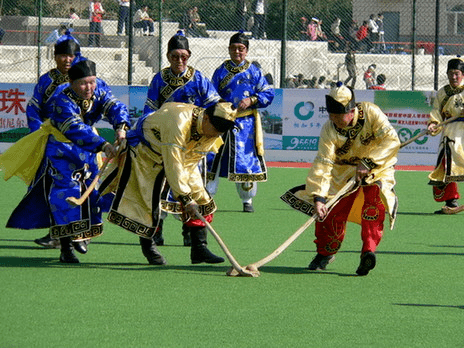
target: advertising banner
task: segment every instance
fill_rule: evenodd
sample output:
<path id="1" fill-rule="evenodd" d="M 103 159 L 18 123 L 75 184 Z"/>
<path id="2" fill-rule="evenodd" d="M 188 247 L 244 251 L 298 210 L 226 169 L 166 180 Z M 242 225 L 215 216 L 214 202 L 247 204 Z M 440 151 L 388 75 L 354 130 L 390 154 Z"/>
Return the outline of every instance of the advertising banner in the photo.
<path id="1" fill-rule="evenodd" d="M 320 131 L 322 126 L 328 119 L 328 114 L 325 107 L 325 96 L 329 91 L 325 89 L 279 89 L 271 106 L 261 111 L 263 119 L 263 126 L 265 133 L 265 149 L 288 150 L 317 151 Z M 379 106 L 387 116 L 398 133 L 401 142 L 404 142 L 416 135 L 427 127 L 427 121 L 433 104 L 434 92 L 413 91 L 409 92 L 397 91 L 356 90 L 356 102 L 365 101 L 372 102 Z M 440 137 L 424 136 L 400 150 L 404 153 L 436 153 Z M 268 124 L 274 124 L 273 129 Z M 281 123 L 281 127 L 275 126 Z"/>
<path id="2" fill-rule="evenodd" d="M 319 136 L 322 126 L 328 119 L 328 114 L 325 107 L 325 95 L 329 93 L 327 89 L 276 89 L 276 95 L 272 105 L 265 109 L 260 109 L 264 133 L 265 146 L 266 150 L 317 151 L 319 140 Z M 404 142 L 426 128 L 428 116 L 435 96 L 435 92 L 407 91 L 390 91 L 356 90 L 356 101 L 371 101 L 378 105 L 388 117 L 397 131 L 401 141 Z M 9 145 L 28 133 L 27 122 L 25 114 L 27 104 L 33 93 L 34 84 L 0 84 L 0 151 L 4 151 Z M 142 115 L 148 87 L 136 86 L 116 86 L 111 88 L 114 95 L 121 101 L 128 105 L 132 124 Z M 405 153 L 436 153 L 440 137 L 425 136 L 400 150 Z M 107 122 L 101 121 L 96 126 L 102 136 L 111 142 L 113 137 L 113 131 Z"/>

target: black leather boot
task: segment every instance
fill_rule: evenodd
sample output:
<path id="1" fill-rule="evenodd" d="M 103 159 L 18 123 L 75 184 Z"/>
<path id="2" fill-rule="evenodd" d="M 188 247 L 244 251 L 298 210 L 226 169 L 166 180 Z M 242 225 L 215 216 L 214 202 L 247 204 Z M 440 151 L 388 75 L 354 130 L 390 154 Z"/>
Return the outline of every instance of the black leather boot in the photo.
<path id="1" fill-rule="evenodd" d="M 186 246 L 191 246 L 191 242 L 190 229 L 191 228 L 184 224 L 183 223 L 182 229 L 183 241 L 183 245 Z"/>
<path id="2" fill-rule="evenodd" d="M 79 263 L 79 259 L 75 256 L 74 251 L 73 253 L 72 239 L 71 237 L 64 237 L 60 239 L 61 251 L 60 258 L 60 262 L 65 263 Z"/>
<path id="3" fill-rule="evenodd" d="M 160 254 L 156 247 L 156 245 L 152 238 L 148 239 L 147 238 L 139 237 L 139 239 L 143 254 L 147 259 L 150 265 L 164 265 L 167 263 L 163 256 Z"/>
<path id="4" fill-rule="evenodd" d="M 191 249 L 191 260 L 192 264 L 204 263 L 212 263 L 210 264 L 220 263 L 224 262 L 224 258 L 218 256 L 212 253 L 207 247 L 207 234 L 206 227 L 190 227 L 191 241 L 192 242 Z"/>
<path id="5" fill-rule="evenodd" d="M 163 231 L 163 224 L 164 220 L 160 218 L 159 223 L 157 229 L 153 237 L 153 239 L 156 245 L 159 246 L 163 246 L 164 244 L 164 238 L 162 233 Z"/>
<path id="6" fill-rule="evenodd" d="M 75 250 L 80 253 L 83 254 L 87 253 L 88 249 L 87 246 L 90 241 L 90 239 L 86 240 L 80 241 L 73 241 L 72 244 Z"/>

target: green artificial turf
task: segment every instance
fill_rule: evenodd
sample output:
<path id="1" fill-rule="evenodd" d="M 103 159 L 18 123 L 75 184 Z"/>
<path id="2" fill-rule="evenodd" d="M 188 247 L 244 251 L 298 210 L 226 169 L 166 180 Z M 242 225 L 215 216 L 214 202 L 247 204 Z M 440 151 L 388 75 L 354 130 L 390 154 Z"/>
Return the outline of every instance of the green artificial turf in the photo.
<path id="1" fill-rule="evenodd" d="M 137 237 L 109 223 L 105 223 L 105 234 L 90 244 L 87 255 L 78 255 L 81 261 L 79 265 L 63 265 L 58 262 L 59 250 L 42 249 L 33 243 L 33 239 L 43 236 L 46 230 L 26 231 L 0 229 L 0 347 L 464 347 L 464 304 L 462 287 L 464 246 L 463 228 L 464 214 L 449 216 L 432 214 L 442 205 L 433 201 L 426 172 L 396 172 L 399 212 L 395 228 L 391 231 L 387 227 L 377 253 L 377 267 L 366 277 L 355 277 L 361 244 L 359 225 L 349 224 L 346 238 L 335 260 L 325 271 L 311 272 L 305 269 L 315 254 L 313 225 L 279 257 L 261 268 L 259 278 L 227 277 L 228 262 L 218 265 L 190 265 L 189 248 L 182 247 L 181 224 L 170 216 L 165 223 L 165 246 L 159 248 L 170 264 L 164 267 L 149 266 L 142 255 Z M 301 226 L 309 218 L 286 206 L 278 197 L 288 189 L 304 183 L 307 169 L 269 168 L 269 182 L 259 185 L 254 214 L 244 214 L 234 184 L 222 179 L 216 199 L 219 209 L 212 224 L 239 263 L 244 266 L 267 256 Z M 1 181 L 0 224 L 4 226 L 9 215 L 25 192 L 25 184 L 14 178 L 7 182 Z M 209 235 L 210 249 L 220 255 L 224 255 L 215 240 Z"/>

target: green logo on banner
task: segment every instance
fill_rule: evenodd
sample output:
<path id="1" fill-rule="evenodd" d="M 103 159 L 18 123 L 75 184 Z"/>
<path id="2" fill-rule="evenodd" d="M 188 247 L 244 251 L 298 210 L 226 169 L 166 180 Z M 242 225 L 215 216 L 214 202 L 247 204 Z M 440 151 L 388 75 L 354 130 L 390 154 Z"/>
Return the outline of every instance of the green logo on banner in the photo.
<path id="1" fill-rule="evenodd" d="M 309 120 L 314 114 L 314 104 L 311 102 L 301 102 L 296 105 L 294 109 L 294 113 L 297 118 L 301 120 Z"/>

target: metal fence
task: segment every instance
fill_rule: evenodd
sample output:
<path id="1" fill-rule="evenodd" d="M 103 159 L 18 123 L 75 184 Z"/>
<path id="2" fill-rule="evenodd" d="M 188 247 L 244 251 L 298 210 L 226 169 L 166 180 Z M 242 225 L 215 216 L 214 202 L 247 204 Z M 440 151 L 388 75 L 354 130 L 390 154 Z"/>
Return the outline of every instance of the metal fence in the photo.
<path id="1" fill-rule="evenodd" d="M 363 79 L 367 67 L 375 65 L 375 73 L 386 77 L 386 88 L 390 90 L 433 90 L 446 83 L 446 64 L 449 59 L 462 51 L 462 37 L 464 33 L 464 7 L 459 0 L 450 0 L 440 6 L 439 0 L 368 1 L 362 0 L 163 0 L 130 1 L 125 9 L 115 0 L 102 0 L 103 11 L 100 33 L 90 22 L 89 1 L 38 0 L 31 2 L 16 0 L 0 0 L 0 65 L 1 71 L 0 82 L 35 83 L 39 76 L 55 66 L 53 51 L 54 40 L 65 28 L 72 28 L 76 38 L 80 41 L 83 55 L 97 62 L 97 74 L 111 85 L 148 85 L 155 73 L 167 65 L 166 52 L 167 40 L 180 29 L 188 36 L 192 55 L 188 63 L 210 77 L 223 60 L 228 58 L 228 39 L 239 29 L 250 35 L 249 60 L 259 62 L 264 72 L 272 75 L 275 87 L 326 88 L 333 82 L 348 79 L 346 59 L 348 50 L 353 50 L 356 64 L 356 89 L 367 88 Z M 152 21 L 147 32 L 133 20 L 137 10 L 146 5 Z"/>

